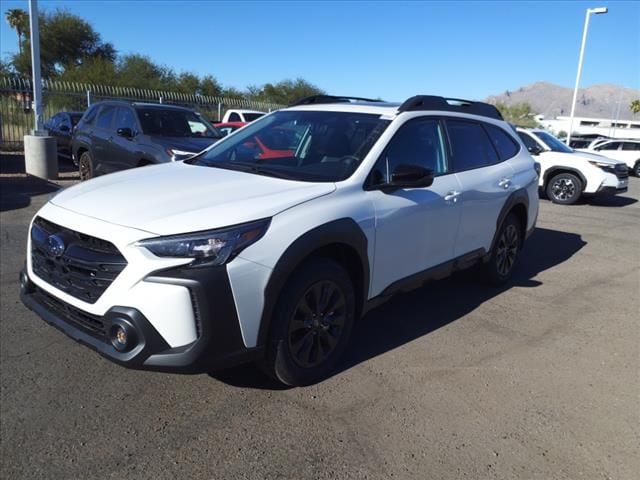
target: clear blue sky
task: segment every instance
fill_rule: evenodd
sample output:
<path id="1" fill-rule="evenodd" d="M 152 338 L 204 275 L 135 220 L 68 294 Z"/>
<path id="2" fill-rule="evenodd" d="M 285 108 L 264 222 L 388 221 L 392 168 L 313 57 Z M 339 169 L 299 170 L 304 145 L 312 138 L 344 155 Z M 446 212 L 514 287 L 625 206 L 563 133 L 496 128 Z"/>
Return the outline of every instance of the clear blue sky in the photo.
<path id="1" fill-rule="evenodd" d="M 470 98 L 480 98 L 543 80 L 570 87 L 574 84 L 585 11 L 587 7 L 608 6 L 610 13 L 591 17 L 581 86 L 608 83 L 640 89 L 640 1 L 502 2 L 310 2 L 116 1 L 38 1 L 41 9 L 65 8 L 89 21 L 105 40 L 111 42 L 120 53 L 141 53 L 176 70 L 213 75 L 225 86 L 242 88 L 299 76 L 332 93 L 400 100 L 419 92 Z M 4 19 L 4 12 L 11 8 L 29 8 L 26 0 L 2 0 L 1 51 L 3 57 L 17 49 L 16 36 Z"/>

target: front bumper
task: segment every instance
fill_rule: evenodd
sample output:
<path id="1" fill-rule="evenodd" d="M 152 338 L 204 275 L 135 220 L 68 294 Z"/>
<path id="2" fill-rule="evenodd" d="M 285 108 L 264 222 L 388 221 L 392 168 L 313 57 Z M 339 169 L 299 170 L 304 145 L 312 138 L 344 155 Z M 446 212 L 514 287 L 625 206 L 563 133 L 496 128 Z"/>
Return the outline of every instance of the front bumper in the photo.
<path id="1" fill-rule="evenodd" d="M 625 182 L 624 186 L 602 186 L 594 193 L 586 193 L 583 195 L 590 197 L 601 197 L 612 196 L 628 192 L 628 187 Z"/>
<path id="2" fill-rule="evenodd" d="M 198 339 L 186 345 L 172 348 L 138 309 L 126 306 L 114 306 L 101 316 L 93 315 L 64 302 L 36 286 L 30 279 L 25 269 L 20 275 L 21 299 L 24 304 L 46 321 L 75 340 L 95 350 L 108 359 L 130 368 L 187 373 L 194 373 L 224 368 L 258 359 L 262 353 L 261 348 L 246 348 L 243 342 L 230 285 L 225 267 L 190 269 L 177 267 L 157 272 L 145 278 L 147 282 L 183 286 L 188 289 L 191 296 L 194 316 L 197 322 Z M 118 349 L 113 339 L 114 327 L 124 325 L 130 329 L 132 344 L 124 351 Z"/>

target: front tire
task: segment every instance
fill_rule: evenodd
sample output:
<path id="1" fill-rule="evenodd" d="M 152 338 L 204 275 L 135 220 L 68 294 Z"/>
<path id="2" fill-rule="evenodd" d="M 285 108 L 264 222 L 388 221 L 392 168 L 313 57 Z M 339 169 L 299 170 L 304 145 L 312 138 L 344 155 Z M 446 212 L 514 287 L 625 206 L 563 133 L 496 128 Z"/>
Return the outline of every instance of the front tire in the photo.
<path id="1" fill-rule="evenodd" d="M 511 278 L 522 242 L 522 230 L 521 225 L 517 217 L 512 213 L 506 217 L 501 226 L 489 260 L 484 266 L 484 271 L 486 279 L 493 285 L 501 285 L 505 283 Z"/>
<path id="2" fill-rule="evenodd" d="M 567 205 L 575 204 L 581 196 L 583 187 L 582 182 L 576 175 L 569 173 L 559 173 L 551 178 L 548 182 L 546 189 L 547 196 L 553 203 Z"/>
<path id="3" fill-rule="evenodd" d="M 271 333 L 263 366 L 267 373 L 286 385 L 301 386 L 316 383 L 329 376 L 334 370 L 348 343 L 355 316 L 355 296 L 353 284 L 346 270 L 331 259 L 317 258 L 306 262 L 294 272 L 282 290 L 271 324 Z"/>
<path id="4" fill-rule="evenodd" d="M 78 166 L 80 181 L 85 181 L 90 179 L 94 177 L 95 173 L 93 161 L 89 152 L 85 150 L 79 158 L 78 162 Z"/>
<path id="5" fill-rule="evenodd" d="M 640 177 L 640 160 L 637 160 L 635 164 L 633 170 L 632 168 L 633 173 L 636 177 Z"/>

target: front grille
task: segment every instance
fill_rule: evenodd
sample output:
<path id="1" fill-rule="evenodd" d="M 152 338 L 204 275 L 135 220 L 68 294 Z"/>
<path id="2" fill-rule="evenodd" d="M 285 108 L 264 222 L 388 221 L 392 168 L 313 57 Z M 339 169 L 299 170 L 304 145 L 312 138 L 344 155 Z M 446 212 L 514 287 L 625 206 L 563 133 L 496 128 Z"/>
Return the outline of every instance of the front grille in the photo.
<path id="1" fill-rule="evenodd" d="M 81 329 L 97 338 L 107 340 L 107 334 L 106 329 L 101 317 L 93 315 L 78 309 L 57 299 L 36 286 L 33 295 L 36 301 L 46 308 L 55 315 L 66 320 L 71 324 Z"/>
<path id="2" fill-rule="evenodd" d="M 55 224 L 37 216 L 34 222 L 31 232 L 32 248 L 31 252 L 32 268 L 35 275 L 48 283 L 64 292 L 88 303 L 95 303 L 126 266 L 127 262 L 117 248 L 110 242 L 77 232 Z M 56 251 L 51 245 L 52 236 L 57 241 L 61 251 Z"/>

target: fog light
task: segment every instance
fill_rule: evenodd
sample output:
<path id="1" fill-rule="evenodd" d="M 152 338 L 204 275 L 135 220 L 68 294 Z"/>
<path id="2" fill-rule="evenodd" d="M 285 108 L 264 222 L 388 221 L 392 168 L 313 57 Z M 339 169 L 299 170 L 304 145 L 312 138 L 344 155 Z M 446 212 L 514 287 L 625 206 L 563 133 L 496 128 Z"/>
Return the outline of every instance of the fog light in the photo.
<path id="1" fill-rule="evenodd" d="M 21 291 L 24 293 L 33 293 L 33 285 L 28 276 L 26 272 L 27 271 L 22 270 L 19 277 Z"/>
<path id="2" fill-rule="evenodd" d="M 129 322 L 123 319 L 116 319 L 112 324 L 109 332 L 110 340 L 116 350 L 123 352 L 131 350 L 136 345 L 136 337 L 134 328 Z"/>

